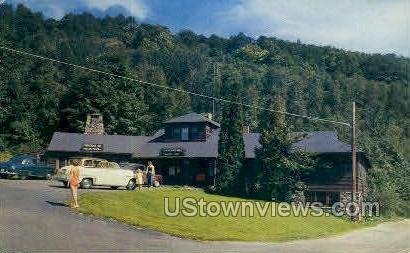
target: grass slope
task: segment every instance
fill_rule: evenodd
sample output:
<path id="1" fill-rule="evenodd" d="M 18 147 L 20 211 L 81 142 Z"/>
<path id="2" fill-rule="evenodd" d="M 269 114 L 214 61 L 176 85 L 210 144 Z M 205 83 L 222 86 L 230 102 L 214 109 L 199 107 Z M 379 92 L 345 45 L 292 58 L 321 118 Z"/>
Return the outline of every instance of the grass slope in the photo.
<path id="1" fill-rule="evenodd" d="M 352 223 L 345 219 L 333 217 L 296 217 L 292 215 L 288 217 L 260 217 L 256 211 L 254 217 L 226 217 L 221 215 L 216 217 L 186 217 L 181 215 L 174 217 L 166 216 L 164 210 L 164 197 L 169 197 L 171 205 L 170 210 L 174 210 L 175 197 L 192 197 L 196 199 L 203 198 L 207 201 L 245 201 L 243 199 L 207 194 L 203 190 L 195 189 L 163 187 L 158 189 L 137 191 L 123 191 L 89 192 L 81 195 L 79 200 L 81 205 L 80 212 L 98 216 L 113 218 L 134 225 L 160 231 L 180 237 L 193 239 L 208 240 L 253 241 L 259 241 L 274 242 L 301 239 L 315 238 L 337 234 L 362 227 L 367 225 L 360 223 Z"/>

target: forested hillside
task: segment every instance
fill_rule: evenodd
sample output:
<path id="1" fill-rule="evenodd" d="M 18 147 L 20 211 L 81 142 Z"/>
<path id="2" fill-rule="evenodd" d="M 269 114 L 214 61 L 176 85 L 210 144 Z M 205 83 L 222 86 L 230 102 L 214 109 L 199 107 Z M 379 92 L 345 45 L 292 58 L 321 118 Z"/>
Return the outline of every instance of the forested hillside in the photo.
<path id="1" fill-rule="evenodd" d="M 285 100 L 287 111 L 341 121 L 351 122 L 351 102 L 356 100 L 358 108 L 358 135 L 359 147 L 367 152 L 373 166 L 370 172 L 372 190 L 376 184 L 382 191 L 374 191 L 372 197 L 395 199 L 394 205 L 404 205 L 400 200 L 409 200 L 409 155 L 410 151 L 409 86 L 409 59 L 392 55 L 373 55 L 289 42 L 273 38 L 261 37 L 255 40 L 241 33 L 228 39 L 215 36 L 206 37 L 189 31 L 182 31 L 173 35 L 166 27 L 139 23 L 124 17 L 98 19 L 88 14 L 65 16 L 62 20 L 44 19 L 41 14 L 34 13 L 20 5 L 15 9 L 7 5 L 0 5 L 0 45 L 22 50 L 117 74 L 136 78 L 154 83 L 220 97 L 224 96 L 224 76 L 227 70 L 240 72 L 241 80 L 237 85 L 243 102 L 259 106 L 267 106 L 266 101 L 275 96 L 280 96 Z M 24 152 L 40 150 L 45 147 L 54 131 L 82 132 L 86 113 L 100 112 L 104 115 L 106 131 L 110 133 L 137 135 L 151 134 L 160 127 L 160 123 L 169 117 L 192 111 L 199 112 L 212 112 L 212 101 L 144 85 L 12 53 L 0 49 L 0 151 Z M 337 130 L 343 139 L 348 140 L 350 128 L 288 117 L 288 122 L 293 131 L 320 130 Z M 252 131 L 258 131 L 260 111 L 244 108 L 244 124 L 250 125 Z M 216 119 L 220 121 L 222 104 L 216 102 Z"/>

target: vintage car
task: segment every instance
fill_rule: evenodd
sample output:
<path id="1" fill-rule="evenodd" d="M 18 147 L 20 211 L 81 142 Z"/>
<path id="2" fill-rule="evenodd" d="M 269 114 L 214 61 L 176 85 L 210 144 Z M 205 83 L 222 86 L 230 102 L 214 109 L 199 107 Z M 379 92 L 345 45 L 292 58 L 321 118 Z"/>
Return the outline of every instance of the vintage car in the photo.
<path id="1" fill-rule="evenodd" d="M 124 169 L 133 170 L 135 173 L 135 170 L 140 169 L 143 173 L 143 178 L 144 184 L 147 184 L 147 168 L 145 165 L 137 163 L 119 163 L 119 166 Z M 155 187 L 159 187 L 162 183 L 163 185 L 163 179 L 162 175 L 156 174 L 155 173 L 154 180 L 154 185 Z"/>
<path id="2" fill-rule="evenodd" d="M 136 185 L 134 174 L 132 170 L 121 169 L 117 163 L 108 161 L 103 159 L 93 158 L 85 157 L 87 158 L 73 158 L 68 160 L 69 164 L 75 159 L 80 161 L 80 187 L 85 189 L 90 188 L 94 186 L 108 186 L 114 189 L 116 189 L 120 187 L 124 187 L 129 190 L 135 189 Z M 72 165 L 70 165 L 62 167 L 58 170 L 54 179 L 63 183 L 67 188 L 69 176 Z"/>
<path id="3" fill-rule="evenodd" d="M 14 157 L 8 161 L 0 164 L 0 173 L 1 177 L 11 178 L 13 177 L 22 179 L 31 178 L 45 178 L 50 179 L 53 172 L 53 168 L 44 163 L 39 161 L 36 156 L 30 155 L 19 155 Z"/>

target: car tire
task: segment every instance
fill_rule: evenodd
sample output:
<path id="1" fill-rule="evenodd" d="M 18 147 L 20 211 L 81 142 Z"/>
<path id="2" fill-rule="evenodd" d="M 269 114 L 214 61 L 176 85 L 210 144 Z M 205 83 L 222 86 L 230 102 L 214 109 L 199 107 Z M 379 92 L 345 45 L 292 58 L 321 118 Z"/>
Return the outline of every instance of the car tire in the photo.
<path id="1" fill-rule="evenodd" d="M 120 187 L 118 186 L 111 186 L 110 188 L 114 190 L 116 190 Z"/>
<path id="2" fill-rule="evenodd" d="M 82 179 L 82 180 L 80 184 L 80 187 L 83 189 L 87 189 L 91 188 L 93 184 L 91 179 L 87 178 L 86 178 Z"/>
<path id="3" fill-rule="evenodd" d="M 64 187 L 67 188 L 69 187 L 69 185 L 67 181 L 64 181 L 63 184 Z"/>
<path id="4" fill-rule="evenodd" d="M 6 179 L 12 180 L 13 179 L 18 179 L 18 176 L 16 175 L 6 175 Z"/>
<path id="5" fill-rule="evenodd" d="M 133 190 L 135 189 L 137 185 L 136 184 L 135 179 L 131 179 L 128 183 L 126 187 L 127 190 Z"/>

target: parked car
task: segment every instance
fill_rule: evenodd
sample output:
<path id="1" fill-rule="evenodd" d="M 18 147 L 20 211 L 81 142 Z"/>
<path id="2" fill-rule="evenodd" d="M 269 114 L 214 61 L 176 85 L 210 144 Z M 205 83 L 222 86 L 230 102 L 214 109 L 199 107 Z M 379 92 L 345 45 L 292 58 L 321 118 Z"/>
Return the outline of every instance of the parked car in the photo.
<path id="1" fill-rule="evenodd" d="M 121 169 L 117 163 L 108 161 L 104 159 L 85 157 L 87 158 L 73 158 L 69 160 L 69 164 L 72 164 L 73 159 L 80 160 L 80 187 L 85 189 L 90 188 L 94 186 L 108 186 L 114 189 L 116 189 L 120 187 L 124 187 L 129 190 L 135 189 L 136 185 L 134 174 L 133 170 Z M 63 167 L 56 172 L 55 180 L 62 182 L 67 188 L 68 184 L 69 176 L 72 165 L 68 165 Z"/>
<path id="2" fill-rule="evenodd" d="M 54 171 L 52 166 L 50 166 L 42 162 L 38 161 L 37 157 L 32 155 L 19 155 L 14 157 L 8 161 L 0 164 L 0 176 L 8 178 L 16 177 L 21 179 L 25 179 L 29 177 L 41 178 L 45 178 L 49 179 Z"/>
<path id="3" fill-rule="evenodd" d="M 138 169 L 141 169 L 143 173 L 143 180 L 144 184 L 147 184 L 147 173 L 148 171 L 146 166 L 142 164 L 134 163 L 120 163 L 119 165 L 121 168 L 130 170 L 134 171 Z M 163 179 L 162 175 L 156 174 L 155 173 L 154 180 L 154 185 L 155 187 L 159 187 L 162 183 L 163 185 Z"/>

